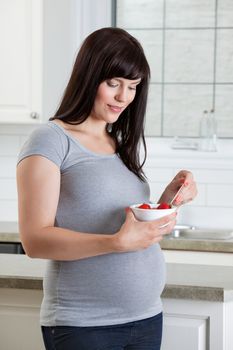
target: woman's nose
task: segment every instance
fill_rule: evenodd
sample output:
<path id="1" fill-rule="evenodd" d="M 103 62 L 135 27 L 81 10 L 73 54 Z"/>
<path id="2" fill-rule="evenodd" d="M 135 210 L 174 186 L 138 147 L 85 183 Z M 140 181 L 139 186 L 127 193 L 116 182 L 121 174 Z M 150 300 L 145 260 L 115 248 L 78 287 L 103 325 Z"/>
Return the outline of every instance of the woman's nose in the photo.
<path id="1" fill-rule="evenodd" d="M 127 93 L 126 89 L 122 89 L 118 91 L 115 97 L 116 100 L 122 102 L 128 101 L 127 100 Z"/>

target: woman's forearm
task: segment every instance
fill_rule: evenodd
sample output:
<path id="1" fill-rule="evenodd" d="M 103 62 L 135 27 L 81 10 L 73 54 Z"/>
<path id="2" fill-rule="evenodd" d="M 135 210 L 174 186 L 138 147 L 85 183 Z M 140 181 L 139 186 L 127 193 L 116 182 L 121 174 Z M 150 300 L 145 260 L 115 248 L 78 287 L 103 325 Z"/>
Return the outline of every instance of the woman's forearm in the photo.
<path id="1" fill-rule="evenodd" d="M 115 235 L 114 235 L 83 233 L 57 227 L 45 227 L 38 230 L 27 232 L 21 232 L 21 237 L 24 249 L 28 256 L 34 258 L 41 258 L 55 260 L 76 260 L 96 256 L 115 252 L 117 251 L 115 243 Z"/>

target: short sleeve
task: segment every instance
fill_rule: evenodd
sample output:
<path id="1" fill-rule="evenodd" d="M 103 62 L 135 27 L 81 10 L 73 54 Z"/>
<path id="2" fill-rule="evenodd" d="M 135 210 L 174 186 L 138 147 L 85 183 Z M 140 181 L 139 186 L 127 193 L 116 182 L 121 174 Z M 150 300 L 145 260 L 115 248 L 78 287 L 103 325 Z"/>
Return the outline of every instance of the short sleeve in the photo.
<path id="1" fill-rule="evenodd" d="M 66 154 L 66 145 L 67 141 L 65 136 L 61 134 L 60 135 L 59 131 L 47 124 L 39 127 L 33 131 L 27 140 L 24 144 L 18 156 L 18 163 L 25 158 L 34 155 L 39 155 L 44 157 L 55 163 L 60 169 Z"/>

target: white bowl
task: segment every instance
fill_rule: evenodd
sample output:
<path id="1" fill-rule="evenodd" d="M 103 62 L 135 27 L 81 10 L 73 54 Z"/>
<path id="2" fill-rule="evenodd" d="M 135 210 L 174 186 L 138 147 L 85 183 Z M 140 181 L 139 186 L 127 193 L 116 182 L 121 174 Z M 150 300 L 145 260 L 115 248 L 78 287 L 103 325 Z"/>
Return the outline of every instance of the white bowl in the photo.
<path id="1" fill-rule="evenodd" d="M 137 220 L 142 221 L 150 221 L 155 220 L 170 214 L 176 211 L 176 207 L 168 209 L 144 209 L 138 208 L 139 206 L 143 204 L 144 203 L 138 203 L 140 204 L 135 204 L 130 206 L 130 207 L 134 214 Z M 151 208 L 155 208 L 159 206 L 159 203 L 147 203 L 149 204 Z"/>

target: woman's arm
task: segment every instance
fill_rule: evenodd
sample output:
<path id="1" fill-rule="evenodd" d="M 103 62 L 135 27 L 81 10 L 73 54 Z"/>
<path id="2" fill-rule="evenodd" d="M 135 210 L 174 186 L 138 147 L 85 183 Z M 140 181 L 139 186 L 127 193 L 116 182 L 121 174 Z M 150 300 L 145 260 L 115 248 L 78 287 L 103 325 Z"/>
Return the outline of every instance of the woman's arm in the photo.
<path id="1" fill-rule="evenodd" d="M 121 229 L 115 234 L 96 234 L 77 232 L 63 228 L 54 227 L 55 216 L 56 214 L 60 190 L 60 172 L 58 167 L 52 162 L 46 158 L 41 156 L 31 156 L 22 160 L 17 167 L 17 179 L 19 211 L 19 227 L 21 239 L 26 253 L 29 257 L 42 258 L 56 260 L 74 260 L 116 252 L 122 252 L 143 249 L 161 240 L 163 235 L 171 231 L 175 223 L 174 215 L 168 216 L 150 223 L 139 222 L 134 218 L 133 214 L 130 210 L 127 215 L 126 220 Z M 169 225 L 162 229 L 159 227 L 169 222 Z"/>
<path id="2" fill-rule="evenodd" d="M 98 235 L 79 233 L 66 229 L 54 227 L 55 218 L 60 191 L 60 172 L 57 166 L 46 158 L 41 156 L 30 156 L 21 161 L 17 168 L 18 205 L 19 207 L 19 229 L 21 238 L 26 254 L 32 257 L 47 258 L 57 260 L 70 260 L 83 258 L 112 252 L 114 250 L 111 241 L 111 236 L 105 235 Z"/>

